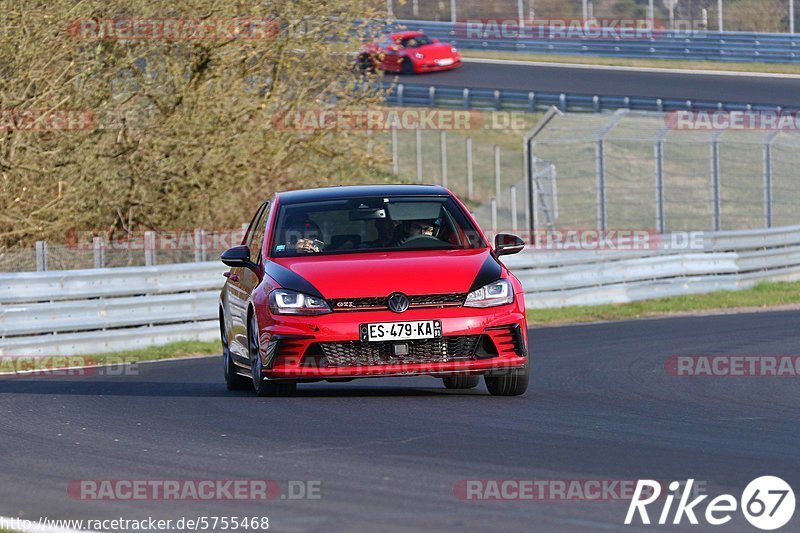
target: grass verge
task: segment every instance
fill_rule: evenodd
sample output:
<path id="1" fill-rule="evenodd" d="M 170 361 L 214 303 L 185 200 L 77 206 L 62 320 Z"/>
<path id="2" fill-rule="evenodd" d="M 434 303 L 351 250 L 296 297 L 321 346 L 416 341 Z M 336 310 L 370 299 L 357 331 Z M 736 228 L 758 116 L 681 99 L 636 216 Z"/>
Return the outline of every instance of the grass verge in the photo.
<path id="1" fill-rule="evenodd" d="M 463 55 L 467 58 L 476 58 L 514 60 L 536 62 L 555 62 L 559 63 L 633 67 L 723 71 L 787 74 L 800 74 L 800 65 L 763 63 L 702 61 L 696 60 L 639 59 L 606 57 L 535 54 L 520 52 L 501 52 L 470 50 L 464 50 Z"/>
<path id="2" fill-rule="evenodd" d="M 528 310 L 529 325 L 550 325 L 633 319 L 721 310 L 730 310 L 753 311 L 791 305 L 800 305 L 800 282 L 765 282 L 751 289 L 740 291 L 726 291 L 700 295 L 691 295 L 620 304 L 593 306 L 579 306 L 556 309 Z"/>
<path id="3" fill-rule="evenodd" d="M 126 362 L 139 362 L 204 355 L 210 355 L 221 354 L 220 342 L 180 341 L 160 346 L 155 346 L 137 350 L 133 350 L 85 356 L 96 364 L 104 364 Z"/>

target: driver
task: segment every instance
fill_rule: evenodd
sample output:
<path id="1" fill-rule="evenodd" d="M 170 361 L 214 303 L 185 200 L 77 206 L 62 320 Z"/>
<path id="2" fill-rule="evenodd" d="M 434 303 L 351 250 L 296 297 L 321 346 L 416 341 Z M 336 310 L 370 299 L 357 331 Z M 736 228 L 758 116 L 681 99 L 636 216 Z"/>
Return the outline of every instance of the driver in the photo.
<path id="1" fill-rule="evenodd" d="M 325 244 L 321 239 L 322 233 L 318 225 L 306 216 L 294 218 L 288 221 L 286 233 L 287 237 L 286 242 L 291 246 L 294 240 L 294 248 L 296 252 L 309 253 L 319 253 L 323 251 Z"/>
<path id="2" fill-rule="evenodd" d="M 412 239 L 422 236 L 434 237 L 434 222 L 423 220 L 413 220 L 404 223 L 396 229 L 395 245 L 400 246 Z"/>

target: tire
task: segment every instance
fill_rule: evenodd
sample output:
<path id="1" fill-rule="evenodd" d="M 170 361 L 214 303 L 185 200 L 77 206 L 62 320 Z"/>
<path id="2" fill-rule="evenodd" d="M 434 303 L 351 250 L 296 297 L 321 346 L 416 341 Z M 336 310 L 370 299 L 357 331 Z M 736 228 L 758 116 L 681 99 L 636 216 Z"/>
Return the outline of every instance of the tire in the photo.
<path id="1" fill-rule="evenodd" d="M 496 396 L 518 396 L 524 394 L 528 388 L 530 372 L 529 364 L 526 364 L 524 368 L 515 370 L 507 374 L 499 376 L 484 376 L 486 386 L 491 395 Z"/>
<path id="2" fill-rule="evenodd" d="M 262 375 L 262 361 L 260 356 L 258 328 L 254 314 L 250 319 L 248 329 L 248 351 L 250 355 L 252 384 L 254 390 L 259 397 L 291 396 L 296 390 L 296 383 L 289 381 L 269 381 L 264 379 Z"/>
<path id="3" fill-rule="evenodd" d="M 401 64 L 401 74 L 409 76 L 414 74 L 415 73 L 413 65 L 411 61 L 407 59 L 405 59 Z"/>
<path id="4" fill-rule="evenodd" d="M 371 56 L 364 54 L 357 59 L 356 65 L 356 71 L 362 74 L 371 74 L 376 72 L 375 64 Z"/>
<path id="5" fill-rule="evenodd" d="M 246 390 L 251 387 L 251 381 L 237 373 L 237 368 L 231 357 L 224 320 L 224 315 L 220 308 L 220 328 L 223 356 L 224 376 L 227 390 L 231 391 Z"/>
<path id="6" fill-rule="evenodd" d="M 456 375 L 442 378 L 444 385 L 447 389 L 470 389 L 474 388 L 479 384 L 480 376 L 476 375 Z"/>

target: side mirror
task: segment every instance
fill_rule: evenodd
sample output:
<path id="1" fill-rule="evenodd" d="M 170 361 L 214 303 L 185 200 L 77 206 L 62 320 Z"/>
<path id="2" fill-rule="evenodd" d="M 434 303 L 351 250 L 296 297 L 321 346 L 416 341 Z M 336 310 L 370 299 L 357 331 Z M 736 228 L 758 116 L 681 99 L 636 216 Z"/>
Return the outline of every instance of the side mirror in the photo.
<path id="1" fill-rule="evenodd" d="M 525 242 L 517 236 L 508 234 L 498 234 L 495 238 L 495 251 L 498 256 L 517 254 L 523 250 L 525 246 Z"/>
<path id="2" fill-rule="evenodd" d="M 221 261 L 226 265 L 233 268 L 247 268 L 255 271 L 258 267 L 250 258 L 250 249 L 245 245 L 241 245 L 229 249 L 222 253 L 220 257 Z"/>

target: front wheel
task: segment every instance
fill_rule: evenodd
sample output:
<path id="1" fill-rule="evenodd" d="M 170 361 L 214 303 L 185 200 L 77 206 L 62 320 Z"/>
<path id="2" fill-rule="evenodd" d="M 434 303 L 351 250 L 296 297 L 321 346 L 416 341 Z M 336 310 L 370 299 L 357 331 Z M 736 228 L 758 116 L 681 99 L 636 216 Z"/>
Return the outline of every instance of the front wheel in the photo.
<path id="1" fill-rule="evenodd" d="M 521 369 L 516 369 L 506 374 L 498 376 L 484 376 L 486 386 L 491 395 L 496 396 L 516 396 L 524 394 L 528 387 L 530 371 L 528 363 Z"/>
<path id="2" fill-rule="evenodd" d="M 407 59 L 405 59 L 401 64 L 401 74 L 404 75 L 412 75 L 415 73 L 413 64 L 412 64 L 411 60 Z"/>
<path id="3" fill-rule="evenodd" d="M 251 374 L 253 387 L 256 393 L 260 397 L 288 396 L 293 394 L 296 390 L 296 383 L 281 381 L 277 382 L 265 380 L 262 375 L 263 365 L 259 347 L 259 341 L 258 328 L 255 316 L 253 315 L 250 320 L 250 324 L 248 328 L 248 346 L 251 363 Z"/>

